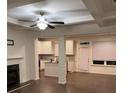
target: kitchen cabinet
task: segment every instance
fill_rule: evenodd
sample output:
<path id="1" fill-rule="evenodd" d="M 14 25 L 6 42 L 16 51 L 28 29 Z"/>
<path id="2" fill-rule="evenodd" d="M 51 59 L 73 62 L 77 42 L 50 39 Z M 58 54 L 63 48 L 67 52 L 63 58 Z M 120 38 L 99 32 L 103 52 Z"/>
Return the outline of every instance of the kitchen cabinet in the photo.
<path id="1" fill-rule="evenodd" d="M 55 46 L 55 51 L 54 52 L 55 56 L 58 56 L 59 54 L 58 55 L 59 51 L 58 53 L 59 49 L 58 43 L 55 43 L 55 44 L 54 48 Z"/>
<path id="2" fill-rule="evenodd" d="M 74 41 L 72 40 L 66 40 L 66 54 L 69 55 L 73 55 L 74 53 Z"/>
<path id="3" fill-rule="evenodd" d="M 66 40 L 66 55 L 74 55 L 74 41 L 72 40 Z M 54 51 L 56 57 L 57 56 L 59 55 L 59 47 L 58 43 L 55 43 L 55 50 L 54 48 L 55 52 Z"/>
<path id="4" fill-rule="evenodd" d="M 75 68 L 74 61 L 68 61 L 68 71 L 73 72 L 74 72 L 74 66 Z"/>
<path id="5" fill-rule="evenodd" d="M 39 41 L 38 46 L 39 54 L 53 54 L 53 48 L 52 41 Z"/>

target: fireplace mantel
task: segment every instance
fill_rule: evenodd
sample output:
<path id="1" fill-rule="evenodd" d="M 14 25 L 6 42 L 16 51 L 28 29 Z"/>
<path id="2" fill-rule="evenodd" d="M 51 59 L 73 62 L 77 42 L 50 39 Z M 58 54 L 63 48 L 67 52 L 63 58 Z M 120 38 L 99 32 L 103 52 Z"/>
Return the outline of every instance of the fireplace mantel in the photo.
<path id="1" fill-rule="evenodd" d="M 8 57 L 7 60 L 7 65 L 20 64 L 23 62 L 24 57 L 20 56 L 17 56 L 13 57 Z"/>
<path id="2" fill-rule="evenodd" d="M 13 60 L 22 59 L 24 58 L 20 56 L 18 57 L 8 57 L 7 60 Z"/>

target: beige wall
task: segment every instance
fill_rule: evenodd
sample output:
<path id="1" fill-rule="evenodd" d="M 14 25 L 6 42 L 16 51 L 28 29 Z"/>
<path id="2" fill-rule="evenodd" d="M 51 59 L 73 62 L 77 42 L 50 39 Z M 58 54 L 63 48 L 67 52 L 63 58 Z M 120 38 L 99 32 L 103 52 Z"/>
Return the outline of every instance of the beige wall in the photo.
<path id="1" fill-rule="evenodd" d="M 35 65 L 34 67 L 35 59 L 34 43 L 34 34 L 33 36 L 32 32 L 28 31 L 19 31 L 14 29 L 10 27 L 8 27 L 8 29 L 7 38 L 10 39 L 14 40 L 14 44 L 15 42 L 14 46 L 7 46 L 7 57 L 9 58 L 13 58 L 22 57 L 22 59 L 14 60 L 8 60 L 7 64 L 9 65 L 15 63 L 19 63 L 20 65 L 20 80 L 21 82 L 25 82 L 27 81 L 35 78 Z"/>
<path id="2" fill-rule="evenodd" d="M 72 38 L 69 39 L 74 39 L 76 42 L 76 47 L 77 45 L 76 50 L 75 65 L 76 65 L 75 70 L 75 71 L 80 72 L 79 67 L 80 63 L 79 65 L 79 43 L 82 41 L 91 41 L 89 42 L 98 41 L 102 41 L 100 42 L 104 41 L 111 42 L 111 41 L 115 41 L 116 39 L 115 34 L 108 34 L 104 35 L 96 35 L 84 36 Z M 93 66 L 92 63 L 93 58 L 91 57 L 93 57 L 92 52 L 92 43 L 89 47 L 89 72 L 92 73 L 108 74 L 115 74 L 116 73 L 116 69 L 115 66 L 108 66 L 110 67 L 104 66 Z"/>
<path id="3" fill-rule="evenodd" d="M 100 34 L 94 35 L 96 34 L 92 35 L 84 35 L 77 37 L 77 36 L 65 38 L 68 40 L 74 40 L 75 42 L 74 46 L 77 48 L 74 48 L 75 54 L 75 56 L 68 57 L 69 61 L 68 59 L 69 63 L 72 63 L 69 65 L 69 69 L 71 69 L 71 71 L 76 71 L 80 72 L 79 68 L 80 64 L 79 63 L 79 58 L 78 60 L 79 56 L 79 50 L 78 46 L 79 48 L 79 43 L 82 41 L 84 41 L 97 42 L 95 41 L 99 42 L 97 41 L 101 42 L 105 41 L 106 42 L 115 41 L 116 37 L 115 38 L 115 33 L 103 33 L 105 34 Z M 89 67 L 89 72 L 94 73 L 109 74 L 115 74 L 115 67 L 109 66 L 110 67 L 100 66 L 93 66 L 92 63 L 92 56 L 93 58 L 92 51 L 92 44 L 89 48 L 89 58 L 90 62 Z M 51 40 L 54 42 L 57 40 L 55 38 L 54 40 L 50 39 L 45 39 L 47 40 Z M 73 62 L 75 62 L 75 65 L 72 65 Z M 115 47 L 114 45 L 113 47 Z M 54 50 L 55 52 L 55 49 Z"/>
<path id="4" fill-rule="evenodd" d="M 44 31 L 35 31 L 34 34 L 36 34 L 37 37 L 45 38 L 49 38 L 52 37 L 57 38 L 61 36 L 67 36 L 65 37 L 69 36 L 71 37 L 72 36 L 78 35 L 91 34 L 99 33 L 103 33 L 107 32 L 107 33 L 111 32 L 115 32 L 115 25 L 106 27 L 101 27 L 101 28 L 96 24 L 87 24 L 81 25 L 83 24 L 76 24 L 78 25 L 67 26 L 63 26 L 57 27 L 54 29 L 49 29 L 49 28 Z"/>
<path id="5" fill-rule="evenodd" d="M 115 39 L 115 36 L 111 36 L 111 35 L 100 37 L 102 36 L 94 37 L 90 36 L 90 38 L 86 36 L 82 36 L 81 38 L 75 38 L 75 34 L 76 36 L 78 35 L 91 34 L 109 32 L 115 32 L 115 26 L 112 26 L 100 28 L 97 24 L 89 24 L 83 25 L 79 24 L 79 25 L 66 26 L 56 27 L 56 29 L 50 30 L 52 29 L 48 29 L 44 31 L 38 31 L 26 28 L 20 27 L 21 26 L 10 25 L 9 23 L 8 28 L 8 34 L 7 38 L 9 39 L 13 39 L 15 41 L 15 45 L 12 47 L 8 47 L 8 51 L 7 56 L 10 57 L 21 56 L 24 58 L 20 61 L 22 61 L 22 82 L 24 82 L 31 79 L 38 79 L 38 64 L 34 64 L 37 62 L 38 62 L 37 54 L 34 45 L 35 37 L 45 38 L 49 38 L 53 37 L 58 39 L 58 37 L 62 36 L 69 37 L 73 37 L 73 39 L 77 41 L 84 40 L 92 41 L 93 40 L 104 40 Z M 77 62 L 77 59 L 74 60 Z"/>

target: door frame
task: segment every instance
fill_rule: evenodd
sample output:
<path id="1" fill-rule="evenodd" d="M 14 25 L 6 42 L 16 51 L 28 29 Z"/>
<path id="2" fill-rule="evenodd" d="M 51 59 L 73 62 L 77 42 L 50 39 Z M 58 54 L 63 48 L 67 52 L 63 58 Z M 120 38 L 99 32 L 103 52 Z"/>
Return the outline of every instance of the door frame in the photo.
<path id="1" fill-rule="evenodd" d="M 77 70 L 79 72 L 85 72 L 89 73 L 90 71 L 90 66 L 92 62 L 92 42 L 90 41 L 84 41 L 80 40 L 82 41 L 78 41 L 77 52 L 77 65 L 78 63 Z M 80 43 L 82 42 L 89 42 L 91 43 L 87 46 L 88 48 L 88 70 L 86 71 L 81 71 L 79 67 L 79 66 L 80 62 L 79 64 L 80 58 L 79 60 L 80 52 L 80 47 L 81 49 Z"/>

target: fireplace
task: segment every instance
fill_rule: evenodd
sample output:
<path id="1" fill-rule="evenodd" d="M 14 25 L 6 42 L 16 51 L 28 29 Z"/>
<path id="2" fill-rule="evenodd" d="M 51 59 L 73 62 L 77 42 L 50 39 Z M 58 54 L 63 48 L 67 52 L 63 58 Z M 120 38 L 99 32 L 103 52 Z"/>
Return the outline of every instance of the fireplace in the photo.
<path id="1" fill-rule="evenodd" d="M 8 65 L 7 68 L 7 90 L 11 88 L 19 85 L 20 84 L 19 71 L 19 64 L 14 64 L 16 65 Z"/>

